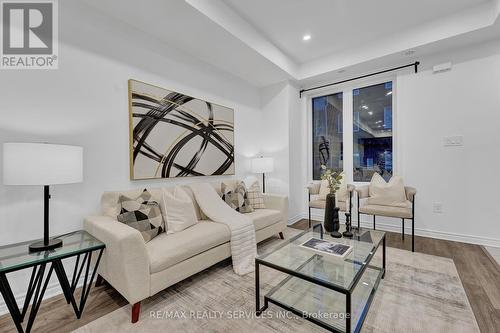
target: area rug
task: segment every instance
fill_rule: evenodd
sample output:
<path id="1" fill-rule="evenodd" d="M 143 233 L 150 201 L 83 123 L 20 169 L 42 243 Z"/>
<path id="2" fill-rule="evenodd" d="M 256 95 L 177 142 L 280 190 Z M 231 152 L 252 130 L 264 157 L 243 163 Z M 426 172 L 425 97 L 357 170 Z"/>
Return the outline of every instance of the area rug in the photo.
<path id="1" fill-rule="evenodd" d="M 233 272 L 230 262 L 226 261 L 212 267 L 163 291 L 143 302 L 140 320 L 137 324 L 130 324 L 130 306 L 125 306 L 74 331 L 79 333 L 124 332 L 250 332 L 326 332 L 322 328 L 302 318 L 287 312 L 271 304 L 262 317 L 255 317 L 255 285 L 254 274 L 239 276 Z M 387 272 L 378 289 L 361 331 L 366 332 L 479 332 L 479 329 L 452 259 L 416 253 L 387 247 Z M 266 268 L 261 270 L 261 296 L 284 277 L 281 273 Z M 273 238 L 259 244 L 259 254 L 283 242 L 277 238 Z M 289 228 L 285 232 L 286 237 L 291 237 L 300 231 Z"/>

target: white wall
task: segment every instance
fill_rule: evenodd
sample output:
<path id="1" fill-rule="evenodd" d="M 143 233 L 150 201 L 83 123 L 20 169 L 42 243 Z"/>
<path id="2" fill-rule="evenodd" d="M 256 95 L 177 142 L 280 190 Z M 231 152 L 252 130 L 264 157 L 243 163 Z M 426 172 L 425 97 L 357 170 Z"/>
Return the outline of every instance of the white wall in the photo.
<path id="1" fill-rule="evenodd" d="M 449 72 L 434 74 L 429 70 L 413 75 L 402 75 L 397 78 L 397 93 L 398 127 L 400 150 L 400 172 L 406 182 L 417 188 L 418 192 L 416 199 L 416 227 L 421 233 L 469 242 L 500 246 L 500 211 L 498 189 L 500 182 L 497 171 L 500 164 L 500 137 L 498 133 L 500 122 L 500 54 L 456 64 Z M 464 147 L 443 147 L 443 136 L 464 135 Z M 433 213 L 434 202 L 443 203 L 443 213 Z"/>
<path id="2" fill-rule="evenodd" d="M 60 1 L 60 65 L 58 70 L 1 71 L 0 76 L 0 143 L 20 141 L 46 142 L 79 145 L 84 147 L 84 182 L 80 184 L 52 186 L 50 234 L 60 234 L 82 228 L 83 218 L 87 215 L 98 213 L 100 196 L 103 191 L 108 190 L 167 185 L 204 180 L 209 178 L 192 178 L 183 180 L 129 181 L 129 149 L 127 80 L 133 78 L 178 91 L 223 105 L 234 108 L 235 112 L 236 177 L 244 177 L 248 170 L 248 158 L 260 150 L 260 137 L 256 134 L 261 123 L 260 96 L 257 89 L 194 58 L 171 48 L 167 45 L 156 44 L 119 22 L 114 22 L 85 8 L 78 8 L 78 13 Z M 42 187 L 20 187 L 0 185 L 0 245 L 40 238 L 43 233 Z M 22 296 L 28 281 L 29 271 L 24 274 L 11 274 L 14 294 Z M 58 291 L 56 287 L 48 291 L 48 295 Z M 5 309 L 0 305 L 0 312 Z"/>
<path id="3" fill-rule="evenodd" d="M 307 140 L 304 139 L 307 132 L 303 124 L 307 123 L 307 114 L 302 111 L 302 105 L 303 101 L 299 98 L 299 89 L 291 85 L 289 88 L 289 102 L 288 106 L 289 112 L 289 185 L 290 192 L 289 199 L 289 222 L 295 222 L 302 218 L 302 212 L 306 211 L 307 203 L 307 192 L 306 188 L 307 168 L 306 160 L 302 158 L 302 152 L 307 151 Z"/>
<path id="4" fill-rule="evenodd" d="M 261 89 L 261 95 L 263 119 L 259 133 L 262 137 L 262 155 L 275 158 L 275 170 L 266 176 L 268 192 L 284 194 L 289 196 L 289 221 L 294 222 L 301 218 L 306 206 L 306 193 L 305 189 L 306 165 L 301 153 L 305 148 L 304 134 L 305 128 L 302 126 L 306 119 L 305 115 L 301 110 L 301 102 L 299 98 L 299 89 L 289 82 L 284 82 Z"/>
<path id="5" fill-rule="evenodd" d="M 261 90 L 262 123 L 257 133 L 262 138 L 262 148 L 261 155 L 268 157 L 273 157 L 275 166 L 273 172 L 267 174 L 266 183 L 266 191 L 271 193 L 289 194 L 289 137 L 288 133 L 289 129 L 289 91 L 290 85 L 286 82 L 281 83 L 266 87 Z"/>
<path id="6" fill-rule="evenodd" d="M 445 60 L 446 56 L 441 55 L 422 63 L 427 69 L 416 74 L 401 73 L 397 76 L 395 90 L 396 149 L 397 171 L 404 179 L 406 184 L 417 188 L 416 205 L 416 234 L 426 236 L 494 246 L 500 246 L 500 215 L 497 172 L 500 161 L 498 128 L 500 124 L 500 48 L 486 45 L 481 54 L 472 59 L 469 50 L 465 50 L 463 56 L 466 60 L 456 63 L 450 72 L 435 74 L 428 68 Z M 400 232 L 401 220 L 378 218 L 377 228 Z M 463 135 L 465 143 L 463 147 L 443 147 L 443 137 Z M 443 213 L 433 213 L 433 203 L 442 203 Z M 371 217 L 362 215 L 362 223 L 371 228 Z M 303 152 L 304 160 L 310 164 L 310 154 Z M 314 210 L 315 218 L 322 218 L 322 212 Z M 411 233 L 411 224 L 406 222 L 406 233 Z"/>

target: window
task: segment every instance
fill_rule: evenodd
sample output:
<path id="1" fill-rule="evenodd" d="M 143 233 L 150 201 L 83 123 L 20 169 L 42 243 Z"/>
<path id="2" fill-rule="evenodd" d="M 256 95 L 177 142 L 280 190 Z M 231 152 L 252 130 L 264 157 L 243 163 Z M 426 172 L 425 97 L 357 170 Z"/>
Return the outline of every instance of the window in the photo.
<path id="1" fill-rule="evenodd" d="M 393 151 L 392 128 L 392 81 L 380 84 L 353 90 L 353 177 L 354 181 L 370 181 L 372 176 L 375 172 L 379 173 L 384 179 L 389 180 L 393 172 Z"/>
<path id="2" fill-rule="evenodd" d="M 312 131 L 313 137 L 312 143 L 313 143 L 312 155 L 313 161 L 313 179 L 316 180 L 320 179 L 321 171 L 321 165 L 323 164 L 337 171 L 343 171 L 343 93 L 337 93 L 335 94 L 318 97 L 312 99 L 312 121 L 313 127 Z"/>

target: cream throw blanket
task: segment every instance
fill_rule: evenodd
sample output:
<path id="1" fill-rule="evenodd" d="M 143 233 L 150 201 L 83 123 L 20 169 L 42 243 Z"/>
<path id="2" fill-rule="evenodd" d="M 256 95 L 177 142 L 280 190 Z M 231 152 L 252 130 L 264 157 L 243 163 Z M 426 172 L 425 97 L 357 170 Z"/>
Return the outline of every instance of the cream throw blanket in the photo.
<path id="1" fill-rule="evenodd" d="M 215 222 L 227 225 L 231 233 L 231 238 L 230 242 L 233 268 L 234 272 L 239 275 L 244 275 L 254 271 L 255 259 L 257 254 L 255 232 L 254 224 L 250 218 L 234 210 L 224 202 L 213 187 L 213 186 L 207 183 L 198 183 L 189 185 L 200 208 L 206 216 Z"/>

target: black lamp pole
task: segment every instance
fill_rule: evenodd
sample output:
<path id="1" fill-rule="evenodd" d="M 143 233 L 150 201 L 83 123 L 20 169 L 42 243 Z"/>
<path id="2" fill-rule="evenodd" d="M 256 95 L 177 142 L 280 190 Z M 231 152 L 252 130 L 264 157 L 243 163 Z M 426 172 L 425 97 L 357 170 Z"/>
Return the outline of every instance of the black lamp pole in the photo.
<path id="1" fill-rule="evenodd" d="M 40 241 L 30 244 L 29 247 L 30 252 L 39 252 L 53 249 L 62 246 L 62 240 L 58 239 L 49 239 L 49 202 L 51 197 L 50 194 L 49 185 L 44 185 L 44 236 L 43 241 Z"/>
<path id="2" fill-rule="evenodd" d="M 262 179 L 263 179 L 262 183 L 263 189 L 263 193 L 265 193 L 265 173 L 262 173 Z"/>
<path id="3" fill-rule="evenodd" d="M 45 185 L 44 188 L 44 245 L 47 246 L 49 245 L 49 202 L 51 197 L 50 196 L 50 189 L 49 185 Z"/>

